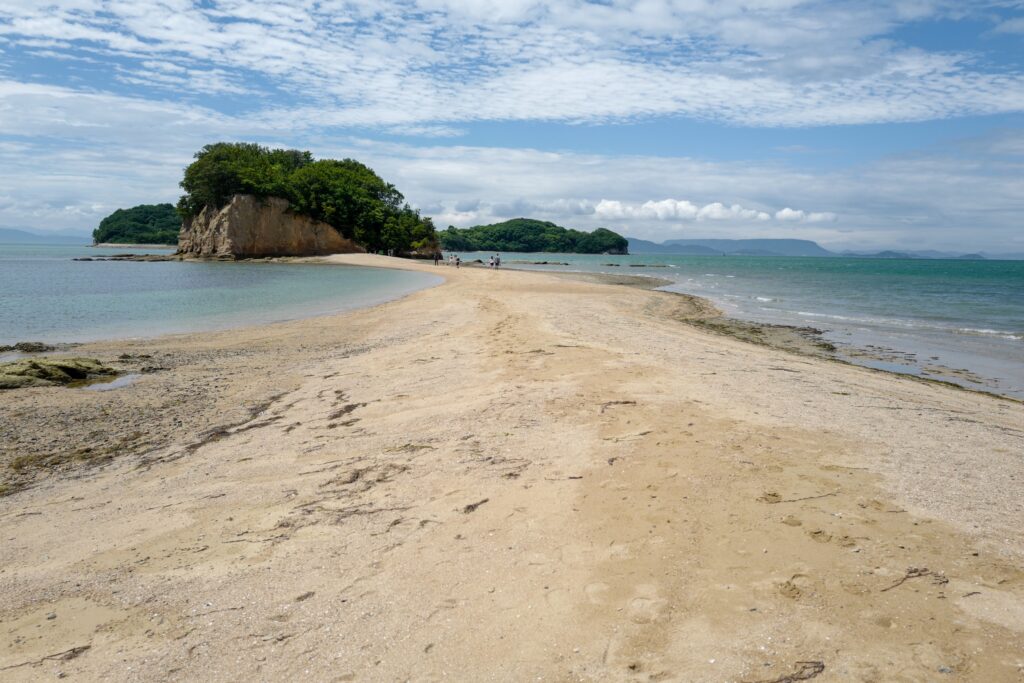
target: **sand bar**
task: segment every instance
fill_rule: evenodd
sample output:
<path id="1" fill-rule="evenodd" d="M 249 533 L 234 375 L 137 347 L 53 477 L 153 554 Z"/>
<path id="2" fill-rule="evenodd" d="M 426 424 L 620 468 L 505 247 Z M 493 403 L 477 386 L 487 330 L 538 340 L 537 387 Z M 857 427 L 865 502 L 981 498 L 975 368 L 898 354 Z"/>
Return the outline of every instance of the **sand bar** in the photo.
<path id="1" fill-rule="evenodd" d="M 31 389 L 0 394 L 0 467 L 23 457 L 16 492 L 0 498 L 0 679 L 9 680 L 177 680 L 816 681 L 1019 680 L 1024 673 L 1024 502 L 1024 414 L 1020 403 L 743 343 L 685 323 L 707 312 L 687 297 L 533 273 L 459 269 L 358 254 L 331 261 L 441 271 L 448 283 L 375 308 L 256 328 L 77 347 L 75 353 L 115 363 L 140 377 L 118 391 Z"/>

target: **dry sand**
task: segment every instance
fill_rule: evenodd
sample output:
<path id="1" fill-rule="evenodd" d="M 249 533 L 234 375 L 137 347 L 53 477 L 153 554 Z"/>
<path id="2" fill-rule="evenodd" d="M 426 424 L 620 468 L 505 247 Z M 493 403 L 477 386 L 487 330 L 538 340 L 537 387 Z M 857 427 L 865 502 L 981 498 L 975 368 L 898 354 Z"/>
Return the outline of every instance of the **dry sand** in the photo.
<path id="1" fill-rule="evenodd" d="M 373 309 L 252 329 L 85 346 L 74 351 L 141 372 L 137 382 L 113 392 L 33 388 L 0 395 L 0 467 L 21 455 L 20 490 L 0 500 L 0 680 L 72 680 L 577 681 L 1019 681 L 1024 677 L 1024 510 L 1024 412 L 1019 403 L 743 343 L 679 321 L 705 312 L 684 297 L 530 273 L 442 268 L 365 255 L 331 258 L 341 262 L 442 271 L 448 283 Z"/>

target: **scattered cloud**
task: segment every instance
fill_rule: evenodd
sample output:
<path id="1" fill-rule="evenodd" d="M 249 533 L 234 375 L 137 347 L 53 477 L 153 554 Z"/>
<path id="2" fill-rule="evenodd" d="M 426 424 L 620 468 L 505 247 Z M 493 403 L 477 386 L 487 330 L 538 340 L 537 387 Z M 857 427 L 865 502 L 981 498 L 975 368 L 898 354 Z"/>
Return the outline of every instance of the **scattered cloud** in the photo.
<path id="1" fill-rule="evenodd" d="M 261 0 L 134 0 L 49 0 L 20 2 L 0 8 L 0 37 L 16 49 L 45 47 L 49 55 L 80 55 L 109 64 L 121 84 L 149 87 L 173 100 L 205 94 L 264 94 L 274 102 L 251 115 L 268 123 L 314 118 L 332 126 L 423 126 L 427 136 L 472 121 L 547 120 L 596 123 L 659 116 L 682 116 L 752 126 L 795 126 L 926 120 L 967 115 L 1024 111 L 1024 75 L 1008 69 L 982 70 L 974 53 L 928 52 L 886 38 L 900 23 L 982 11 L 985 7 L 930 0 L 897 3 L 769 0 L 684 3 L 668 0 L 586 2 L 401 0 L 329 0 L 286 4 Z M 1015 31 L 1021 19 L 1008 19 L 996 30 Z"/>
<path id="2" fill-rule="evenodd" d="M 1015 33 L 1024 34 L 1024 17 L 1013 18 L 1008 19 L 997 24 L 993 31 L 997 33 Z"/>

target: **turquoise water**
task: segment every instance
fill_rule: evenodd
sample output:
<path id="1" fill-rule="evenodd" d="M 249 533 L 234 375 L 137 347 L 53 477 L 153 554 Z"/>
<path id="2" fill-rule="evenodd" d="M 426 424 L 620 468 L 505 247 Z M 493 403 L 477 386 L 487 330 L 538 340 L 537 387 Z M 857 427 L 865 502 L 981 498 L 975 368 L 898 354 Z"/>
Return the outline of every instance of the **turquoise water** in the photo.
<path id="1" fill-rule="evenodd" d="M 645 255 L 502 254 L 503 266 L 544 270 L 578 270 L 661 277 L 674 282 L 665 289 L 708 297 L 730 316 L 756 321 L 814 327 L 825 330 L 825 337 L 842 346 L 854 362 L 949 380 L 974 387 L 1024 397 L 1024 261 L 761 257 Z M 570 266 L 535 266 L 515 261 L 566 261 Z M 967 369 L 985 381 L 973 382 L 947 370 Z M 488 254 L 464 254 L 464 260 L 487 259 Z M 871 357 L 855 351 L 871 347 Z M 637 264 L 663 267 L 631 267 Z"/>
<path id="2" fill-rule="evenodd" d="M 429 274 L 346 266 L 241 262 L 237 263 L 73 261 L 75 257 L 125 253 L 126 249 L 101 249 L 85 247 L 37 245 L 0 245 L 0 346 L 20 341 L 77 342 L 111 338 L 150 337 L 162 334 L 219 329 L 320 315 L 381 303 L 441 282 L 441 278 Z M 132 249 L 133 253 L 162 253 L 158 250 Z"/>

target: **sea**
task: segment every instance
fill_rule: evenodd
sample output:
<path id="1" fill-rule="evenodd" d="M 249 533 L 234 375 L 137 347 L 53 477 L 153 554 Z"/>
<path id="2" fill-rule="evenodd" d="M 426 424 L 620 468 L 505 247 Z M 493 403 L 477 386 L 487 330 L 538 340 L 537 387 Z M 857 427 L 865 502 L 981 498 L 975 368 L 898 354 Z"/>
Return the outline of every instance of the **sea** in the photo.
<path id="1" fill-rule="evenodd" d="M 574 271 L 651 276 L 671 281 L 662 289 L 705 297 L 731 317 L 757 322 L 816 328 L 837 347 L 841 358 L 869 367 L 953 382 L 967 387 L 1024 399 L 1024 261 L 895 259 L 733 256 L 526 254 L 503 253 L 503 267 L 553 271 Z M 22 341 L 69 343 L 223 329 L 329 314 L 378 304 L 442 282 L 432 274 L 363 267 L 264 262 L 183 262 L 77 261 L 73 259 L 124 253 L 127 249 L 56 245 L 0 244 L 0 346 Z M 486 260 L 490 253 L 461 253 L 463 261 Z M 132 253 L 165 253 L 169 250 L 135 248 Z"/>
<path id="2" fill-rule="evenodd" d="M 939 259 L 885 259 L 830 257 L 631 255 L 525 254 L 503 253 L 502 267 L 644 275 L 671 280 L 664 290 L 701 296 L 713 301 L 727 316 L 757 322 L 816 328 L 839 349 L 839 355 L 850 362 L 886 370 L 953 382 L 971 388 L 1024 399 L 1024 261 Z M 462 253 L 464 262 L 479 258 L 486 262 L 490 253 Z M 538 261 L 565 263 L 569 265 L 534 265 Z"/>
<path id="3" fill-rule="evenodd" d="M 186 262 L 76 261 L 77 257 L 99 257 L 122 253 L 171 254 L 171 249 L 111 248 L 54 245 L 0 244 L 0 346 L 23 341 L 66 343 L 111 339 L 150 337 L 166 334 L 225 329 L 323 315 L 379 304 L 443 282 L 441 277 L 422 273 L 350 266 L 262 262 Z"/>

